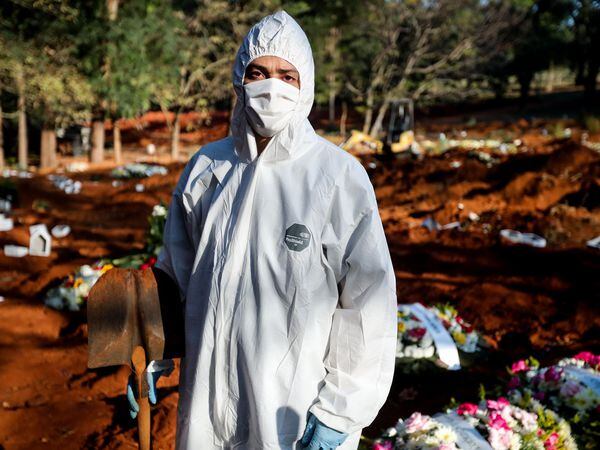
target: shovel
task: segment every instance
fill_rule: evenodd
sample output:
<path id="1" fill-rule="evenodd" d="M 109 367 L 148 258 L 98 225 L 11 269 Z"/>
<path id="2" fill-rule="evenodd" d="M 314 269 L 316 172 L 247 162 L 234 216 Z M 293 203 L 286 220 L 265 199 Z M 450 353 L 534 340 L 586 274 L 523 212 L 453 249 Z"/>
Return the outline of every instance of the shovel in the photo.
<path id="1" fill-rule="evenodd" d="M 150 450 L 150 408 L 148 398 L 148 387 L 144 373 L 150 361 L 183 356 L 183 313 L 176 286 L 166 274 L 157 269 L 149 270 L 142 270 L 114 268 L 105 273 L 96 283 L 90 291 L 87 304 L 89 353 L 88 368 L 95 368 L 119 365 L 128 365 L 134 372 L 136 381 L 139 410 L 137 417 L 138 425 L 138 437 L 141 450 Z"/>

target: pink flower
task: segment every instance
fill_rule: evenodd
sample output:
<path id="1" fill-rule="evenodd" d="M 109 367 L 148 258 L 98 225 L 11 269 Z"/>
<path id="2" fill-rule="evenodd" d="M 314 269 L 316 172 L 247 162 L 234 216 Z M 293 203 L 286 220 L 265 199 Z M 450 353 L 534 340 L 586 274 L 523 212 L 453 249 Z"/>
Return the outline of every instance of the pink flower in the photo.
<path id="1" fill-rule="evenodd" d="M 430 421 L 430 416 L 422 415 L 418 412 L 414 412 L 405 422 L 406 432 L 410 434 L 417 432 L 426 428 Z"/>
<path id="2" fill-rule="evenodd" d="M 472 415 L 472 416 L 476 414 L 478 410 L 478 406 L 476 404 L 470 403 L 462 403 L 457 409 L 457 413 L 460 415 Z"/>
<path id="3" fill-rule="evenodd" d="M 557 450 L 558 448 L 557 444 L 559 443 L 559 437 L 558 433 L 554 432 L 548 437 L 544 443 L 544 446 L 546 450 Z"/>
<path id="4" fill-rule="evenodd" d="M 545 371 L 544 376 L 544 380 L 547 382 L 556 382 L 560 380 L 562 375 L 562 371 L 561 369 L 557 369 L 555 366 L 551 366 Z"/>
<path id="5" fill-rule="evenodd" d="M 393 446 L 392 442 L 388 441 L 385 441 L 381 442 L 377 442 L 373 444 L 372 450 L 393 450 Z"/>
<path id="6" fill-rule="evenodd" d="M 591 364 L 595 359 L 595 357 L 593 353 L 587 351 L 583 351 L 574 356 L 574 360 L 575 359 L 581 360 L 589 364 Z"/>
<path id="7" fill-rule="evenodd" d="M 412 338 L 419 339 L 420 339 L 425 335 L 427 331 L 425 328 L 421 327 L 417 327 L 417 328 L 410 329 L 408 332 L 408 336 Z"/>
<path id="8" fill-rule="evenodd" d="M 506 430 L 510 430 L 510 428 L 507 423 L 505 419 L 498 413 L 493 411 L 490 415 L 490 418 L 489 425 L 492 429 L 496 429 L 498 430 L 502 429 Z"/>
<path id="9" fill-rule="evenodd" d="M 521 383 L 520 380 L 521 379 L 517 376 L 515 376 L 511 378 L 508 384 L 508 386 L 509 390 L 513 390 L 519 387 Z"/>
<path id="10" fill-rule="evenodd" d="M 456 446 L 453 444 L 441 444 L 438 448 L 437 450 L 456 450 Z"/>
<path id="11" fill-rule="evenodd" d="M 525 360 L 520 360 L 512 364 L 511 368 L 511 372 L 516 374 L 523 371 L 527 371 L 529 368 Z"/>
<path id="12" fill-rule="evenodd" d="M 510 404 L 505 398 L 501 397 L 496 400 L 497 401 L 491 400 L 487 400 L 486 404 L 488 409 L 491 410 L 498 411 L 496 410 L 501 410 L 510 405 Z"/>

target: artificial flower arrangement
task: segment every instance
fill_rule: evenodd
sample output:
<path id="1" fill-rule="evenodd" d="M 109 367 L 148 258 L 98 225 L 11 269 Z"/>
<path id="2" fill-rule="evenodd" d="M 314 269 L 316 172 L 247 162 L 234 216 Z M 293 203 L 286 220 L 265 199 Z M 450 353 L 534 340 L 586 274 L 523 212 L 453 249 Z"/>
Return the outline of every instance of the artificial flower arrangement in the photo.
<path id="1" fill-rule="evenodd" d="M 143 178 L 155 175 L 166 175 L 168 172 L 164 166 L 141 163 L 131 163 L 116 168 L 111 171 L 111 175 L 115 178 L 125 179 L 136 178 Z"/>
<path id="2" fill-rule="evenodd" d="M 59 310 L 66 309 L 72 311 L 78 311 L 86 299 L 92 287 L 103 274 L 115 266 L 109 263 L 96 262 L 98 263 L 91 265 L 83 265 L 72 275 L 71 275 L 58 286 L 49 290 L 46 296 L 45 303 L 48 306 Z"/>
<path id="3" fill-rule="evenodd" d="M 550 408 L 569 420 L 572 426 L 574 435 L 580 448 L 587 449 L 595 448 L 600 440 L 600 356 L 589 352 L 582 352 L 571 358 L 567 358 L 560 361 L 555 365 L 542 368 L 536 359 L 532 358 L 515 362 L 509 370 L 511 376 L 508 386 L 508 395 L 512 402 L 528 409 L 543 407 Z"/>
<path id="4" fill-rule="evenodd" d="M 569 424 L 551 411 L 541 408 L 536 412 L 531 412 L 511 404 L 507 399 L 501 397 L 495 400 L 482 400 L 478 404 L 464 403 L 446 412 L 432 417 L 415 411 L 407 420 L 399 420 L 396 427 L 388 429 L 381 438 L 372 443 L 372 450 L 463 450 L 467 449 L 490 450 L 523 450 L 527 449 L 554 450 L 573 450 L 577 449 L 570 431 Z"/>
<path id="5" fill-rule="evenodd" d="M 104 273 L 114 267 L 140 269 L 146 269 L 152 267 L 155 263 L 162 247 L 163 233 L 168 209 L 162 205 L 155 205 L 151 214 L 148 218 L 149 225 L 145 252 L 138 254 L 129 255 L 115 259 L 103 259 L 91 265 L 82 265 L 75 273 L 71 275 L 58 286 L 50 289 L 46 295 L 45 304 L 50 307 L 60 310 L 66 309 L 72 311 L 79 311 L 84 304 L 92 287 Z"/>
<path id="6" fill-rule="evenodd" d="M 415 360 L 424 360 L 433 361 L 443 366 L 432 331 L 432 320 L 441 326 L 454 344 L 459 353 L 460 359 L 465 360 L 465 354 L 473 354 L 483 349 L 485 343 L 475 329 L 459 315 L 456 309 L 449 305 L 437 305 L 428 307 L 418 304 L 411 305 L 399 305 L 397 312 L 398 339 L 396 356 L 399 363 L 406 363 L 416 369 Z M 423 316 L 426 312 L 429 316 L 430 320 L 426 323 Z"/>

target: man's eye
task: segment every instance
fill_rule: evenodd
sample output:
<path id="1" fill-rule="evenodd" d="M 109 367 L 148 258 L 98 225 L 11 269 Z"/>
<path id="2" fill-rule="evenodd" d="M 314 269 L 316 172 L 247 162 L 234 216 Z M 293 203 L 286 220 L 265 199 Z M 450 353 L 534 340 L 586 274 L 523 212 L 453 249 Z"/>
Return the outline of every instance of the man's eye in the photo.
<path id="1" fill-rule="evenodd" d="M 289 82 L 294 82 L 295 80 L 295 78 L 294 77 L 289 75 L 285 75 L 284 77 L 284 81 Z"/>
<path id="2" fill-rule="evenodd" d="M 259 71 L 252 71 L 250 74 L 250 78 L 255 79 L 256 79 L 262 76 L 262 73 Z"/>

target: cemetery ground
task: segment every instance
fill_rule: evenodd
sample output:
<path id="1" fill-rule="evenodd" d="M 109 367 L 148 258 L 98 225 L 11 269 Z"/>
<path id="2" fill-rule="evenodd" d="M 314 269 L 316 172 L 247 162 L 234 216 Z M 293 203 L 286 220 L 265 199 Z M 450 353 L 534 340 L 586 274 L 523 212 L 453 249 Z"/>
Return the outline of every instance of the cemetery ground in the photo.
<path id="1" fill-rule="evenodd" d="M 507 376 L 505 367 L 516 359 L 532 355 L 547 363 L 583 350 L 599 352 L 600 346 L 599 284 L 600 250 L 586 246 L 586 242 L 600 234 L 600 153 L 580 143 L 582 130 L 572 125 L 569 137 L 559 137 L 551 131 L 556 124 L 521 122 L 453 127 L 457 134 L 465 129 L 471 139 L 501 132 L 523 141 L 516 153 L 457 148 L 421 157 L 363 157 L 363 162 L 374 184 L 395 268 L 399 303 L 451 303 L 484 336 L 490 349 L 482 357 L 458 372 L 436 370 L 415 375 L 397 372 L 388 401 L 365 435 L 371 437 L 416 410 L 429 414 L 440 410 L 452 400 L 477 400 L 480 384 L 491 388 Z M 87 360 L 85 312 L 58 312 L 43 305 L 44 293 L 80 266 L 104 257 L 117 257 L 143 249 L 148 216 L 156 203 L 168 202 L 183 163 L 167 164 L 168 174 L 114 184 L 107 167 L 64 175 L 82 182 L 80 194 L 68 194 L 55 187 L 44 173 L 28 178 L 11 178 L 19 195 L 14 207 L 15 229 L 0 233 L 0 244 L 27 245 L 29 224 L 67 224 L 73 229 L 67 237 L 54 240 L 50 257 L 11 258 L 0 254 L 0 292 L 5 298 L 0 307 L 0 449 L 23 449 L 136 448 L 135 422 L 129 418 L 124 392 L 128 368 L 85 369 Z M 174 447 L 178 371 L 159 383 L 159 403 L 153 410 L 153 436 L 155 449 L 170 449 Z M 539 234 L 548 240 L 546 249 L 511 244 L 499 238 L 501 228 Z M 421 226 L 429 217 L 441 226 L 457 222 L 461 224 L 436 230 Z M 452 133 L 452 127 L 432 126 L 427 131 Z M 588 140 L 599 143 L 600 135 L 589 135 Z M 140 193 L 135 188 L 136 183 L 145 185 Z"/>

